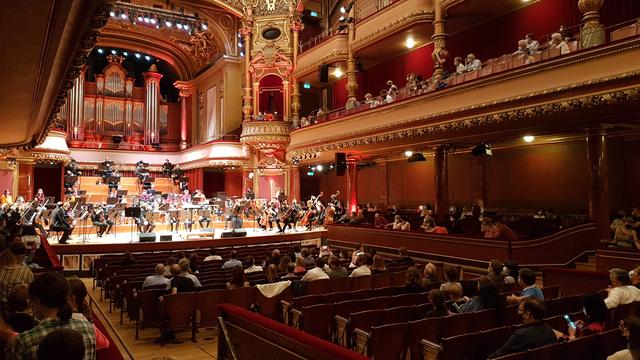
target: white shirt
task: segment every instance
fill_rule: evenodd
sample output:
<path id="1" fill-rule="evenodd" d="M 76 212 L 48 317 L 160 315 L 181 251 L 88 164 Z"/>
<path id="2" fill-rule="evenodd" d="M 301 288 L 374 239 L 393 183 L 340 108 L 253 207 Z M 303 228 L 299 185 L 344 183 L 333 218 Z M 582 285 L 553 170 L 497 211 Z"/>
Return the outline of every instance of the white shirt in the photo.
<path id="1" fill-rule="evenodd" d="M 350 277 L 355 277 L 371 275 L 371 270 L 365 265 L 363 265 L 353 270 L 349 276 Z"/>
<path id="2" fill-rule="evenodd" d="M 566 42 L 564 41 L 563 41 L 556 47 L 560 49 L 560 51 L 561 55 L 567 54 L 571 51 L 570 50 Z"/>
<path id="3" fill-rule="evenodd" d="M 260 272 L 263 271 L 263 268 L 257 265 L 253 265 L 244 270 L 244 273 Z"/>
<path id="4" fill-rule="evenodd" d="M 181 275 L 191 279 L 193 281 L 194 287 L 200 287 L 202 286 L 200 282 L 196 276 L 192 274 L 187 274 L 189 273 Z"/>
<path id="5" fill-rule="evenodd" d="M 466 66 L 462 63 L 458 63 L 460 64 L 456 65 L 456 72 L 458 73 L 462 73 L 466 70 Z"/>
<path id="6" fill-rule="evenodd" d="M 607 357 L 607 360 L 633 360 L 633 357 L 628 349 L 624 349 L 624 350 L 619 351 Z"/>
<path id="7" fill-rule="evenodd" d="M 168 279 L 163 275 L 150 275 L 145 278 L 142 288 L 159 285 L 166 285 L 170 283 L 170 280 Z"/>
<path id="8" fill-rule="evenodd" d="M 219 255 L 210 255 L 206 257 L 202 260 L 206 262 L 207 261 L 222 260 L 222 257 Z"/>
<path id="9" fill-rule="evenodd" d="M 468 71 L 479 70 L 481 67 L 481 61 L 478 59 L 474 59 L 472 62 L 467 65 L 467 69 Z"/>
<path id="10" fill-rule="evenodd" d="M 616 308 L 620 305 L 628 304 L 636 301 L 640 301 L 640 290 L 634 286 L 629 285 L 627 286 L 620 286 L 613 288 L 609 291 L 608 297 L 604 300 L 606 305 L 608 309 Z"/>
<path id="11" fill-rule="evenodd" d="M 323 269 L 316 267 L 306 272 L 302 279 L 304 281 L 313 281 L 321 279 L 329 279 L 329 276 L 325 272 Z"/>

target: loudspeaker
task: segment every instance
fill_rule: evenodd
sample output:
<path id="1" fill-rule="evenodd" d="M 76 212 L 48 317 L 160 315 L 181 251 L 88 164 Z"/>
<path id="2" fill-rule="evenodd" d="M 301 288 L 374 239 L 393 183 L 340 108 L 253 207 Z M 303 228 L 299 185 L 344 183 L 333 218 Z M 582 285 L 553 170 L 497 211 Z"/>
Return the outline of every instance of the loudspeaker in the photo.
<path id="1" fill-rule="evenodd" d="M 139 242 L 155 242 L 156 238 L 156 236 L 155 232 L 150 232 L 152 233 L 140 233 L 139 236 Z"/>
<path id="2" fill-rule="evenodd" d="M 336 154 L 335 152 L 335 157 L 336 175 L 339 176 L 344 176 L 345 173 L 347 169 L 346 153 L 338 152 Z"/>
<path id="3" fill-rule="evenodd" d="M 326 64 L 322 64 L 320 68 L 320 82 L 323 83 L 327 83 L 329 79 L 329 65 Z"/>
<path id="4" fill-rule="evenodd" d="M 479 156 L 486 155 L 490 156 L 492 155 L 492 151 L 490 146 L 491 145 L 482 143 L 478 145 L 477 145 L 471 150 L 471 154 L 475 156 Z"/>
<path id="5" fill-rule="evenodd" d="M 239 228 L 240 229 L 235 229 L 231 231 L 226 231 L 222 232 L 221 237 L 222 238 L 227 238 L 242 237 L 246 237 L 247 233 L 245 229 Z"/>
<path id="6" fill-rule="evenodd" d="M 159 240 L 161 242 L 168 242 L 172 241 L 172 234 L 167 234 L 169 235 L 160 235 Z"/>

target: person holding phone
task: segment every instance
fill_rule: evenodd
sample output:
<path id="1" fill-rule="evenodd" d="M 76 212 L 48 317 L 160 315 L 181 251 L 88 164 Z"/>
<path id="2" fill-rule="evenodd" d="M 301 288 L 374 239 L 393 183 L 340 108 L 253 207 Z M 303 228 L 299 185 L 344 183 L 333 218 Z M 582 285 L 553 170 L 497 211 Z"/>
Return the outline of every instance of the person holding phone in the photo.
<path id="1" fill-rule="evenodd" d="M 603 299 L 596 293 L 583 295 L 581 299 L 583 310 L 586 317 L 585 321 L 579 320 L 574 321 L 568 314 L 563 315 L 567 323 L 567 331 L 568 335 L 562 335 L 561 338 L 568 340 L 572 340 L 579 337 L 603 332 L 606 329 L 609 317 L 607 309 Z"/>

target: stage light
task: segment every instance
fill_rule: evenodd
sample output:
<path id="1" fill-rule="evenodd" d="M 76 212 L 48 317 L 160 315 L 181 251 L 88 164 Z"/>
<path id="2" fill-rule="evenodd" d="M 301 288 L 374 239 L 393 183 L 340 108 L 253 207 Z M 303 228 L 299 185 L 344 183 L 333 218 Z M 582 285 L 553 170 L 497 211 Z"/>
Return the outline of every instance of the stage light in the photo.
<path id="1" fill-rule="evenodd" d="M 320 164 L 316 166 L 316 168 L 318 171 L 322 171 L 323 169 L 323 165 Z"/>
<path id="2" fill-rule="evenodd" d="M 334 165 L 332 163 L 329 167 L 330 170 L 334 169 Z"/>
<path id="3" fill-rule="evenodd" d="M 240 53 L 241 58 L 242 57 L 244 57 L 244 53 L 242 50 Z"/>
<path id="4" fill-rule="evenodd" d="M 312 171 L 308 171 L 307 174 L 309 176 L 313 176 L 316 174 Z"/>
<path id="5" fill-rule="evenodd" d="M 411 150 L 408 150 L 404 152 L 405 156 L 410 157 L 414 154 L 413 153 Z"/>
<path id="6" fill-rule="evenodd" d="M 176 27 L 179 29 L 183 29 L 183 27 L 182 23 L 178 22 L 176 22 Z"/>
<path id="7" fill-rule="evenodd" d="M 149 61 L 151 60 L 151 57 L 148 55 L 146 55 L 145 58 L 148 62 Z"/>
<path id="8" fill-rule="evenodd" d="M 202 23 L 201 26 L 202 30 L 207 30 L 208 28 L 208 27 L 207 23 Z"/>
<path id="9" fill-rule="evenodd" d="M 109 14 L 111 17 L 115 17 L 116 15 L 115 11 L 111 10 L 109 13 Z"/>
<path id="10" fill-rule="evenodd" d="M 158 21 L 154 18 L 150 18 L 151 25 L 152 24 L 156 24 Z"/>
<path id="11" fill-rule="evenodd" d="M 311 11 L 310 14 L 310 16 L 314 17 L 318 17 L 318 13 L 315 11 Z"/>
<path id="12" fill-rule="evenodd" d="M 336 67 L 334 71 L 334 76 L 338 78 L 340 78 L 343 74 L 342 70 L 338 67 Z"/>
<path id="13" fill-rule="evenodd" d="M 123 52 L 124 57 L 125 56 L 128 56 L 128 52 L 124 51 L 126 52 Z"/>
<path id="14" fill-rule="evenodd" d="M 344 14 L 345 12 L 346 14 L 346 8 L 343 6 L 340 7 L 340 12 Z"/>
<path id="15" fill-rule="evenodd" d="M 135 57 L 139 59 L 140 57 L 141 59 L 141 54 L 137 53 L 135 53 Z"/>
<path id="16" fill-rule="evenodd" d="M 426 161 L 426 159 L 422 153 L 421 152 L 418 152 L 414 153 L 409 157 L 407 161 L 410 162 L 415 162 Z"/>
<path id="17" fill-rule="evenodd" d="M 166 19 L 165 24 L 167 27 L 172 27 L 173 25 L 173 23 L 171 21 L 167 20 Z"/>
<path id="18" fill-rule="evenodd" d="M 304 84 L 303 82 L 303 88 L 306 89 L 311 89 L 311 84 L 309 82 L 305 82 Z"/>
<path id="19" fill-rule="evenodd" d="M 346 17 L 345 16 L 341 16 L 339 19 L 340 22 L 344 22 L 346 19 Z"/>
<path id="20" fill-rule="evenodd" d="M 145 16 L 143 20 L 145 23 L 150 23 L 150 18 L 147 16 Z"/>
<path id="21" fill-rule="evenodd" d="M 184 30 L 189 30 L 189 26 L 190 25 L 187 24 L 183 25 Z"/>
<path id="22" fill-rule="evenodd" d="M 103 54 L 104 52 L 104 50 L 100 48 L 96 51 L 100 54 Z"/>
<path id="23" fill-rule="evenodd" d="M 255 178 L 254 177 L 254 173 L 252 172 L 251 172 L 248 174 L 248 178 L 251 179 Z"/>
<path id="24" fill-rule="evenodd" d="M 111 50 L 111 54 L 116 55 L 117 53 L 117 51 L 115 50 Z"/>
<path id="25" fill-rule="evenodd" d="M 241 49 L 243 47 L 243 43 L 241 42 L 239 42 L 238 45 Z"/>
<path id="26" fill-rule="evenodd" d="M 523 135 L 523 140 L 528 143 L 530 143 L 534 141 L 535 139 L 536 138 L 532 135 L 525 135 L 524 137 Z"/>
<path id="27" fill-rule="evenodd" d="M 120 14 L 120 17 L 123 19 L 127 19 L 128 15 L 127 14 L 123 12 L 123 13 Z"/>
<path id="28" fill-rule="evenodd" d="M 143 22 L 144 18 L 140 15 L 139 16 L 138 14 L 137 19 L 139 22 Z"/>
<path id="29" fill-rule="evenodd" d="M 415 41 L 412 37 L 408 37 L 405 44 L 407 48 L 411 49 L 415 46 L 416 42 Z"/>
<path id="30" fill-rule="evenodd" d="M 491 156 L 492 152 L 491 148 L 489 144 L 482 143 L 477 145 L 471 150 L 471 154 L 475 156 L 487 155 Z"/>

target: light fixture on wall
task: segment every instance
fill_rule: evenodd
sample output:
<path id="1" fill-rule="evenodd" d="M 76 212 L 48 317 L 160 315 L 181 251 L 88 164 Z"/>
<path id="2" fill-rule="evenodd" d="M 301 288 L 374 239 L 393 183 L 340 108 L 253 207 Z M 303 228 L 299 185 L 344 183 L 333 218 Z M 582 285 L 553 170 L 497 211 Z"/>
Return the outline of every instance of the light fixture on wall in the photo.
<path id="1" fill-rule="evenodd" d="M 410 36 L 406 39 L 405 44 L 408 49 L 412 49 L 416 44 L 416 43 L 413 37 Z"/>
<path id="2" fill-rule="evenodd" d="M 535 140 L 535 136 L 531 135 L 525 135 L 524 137 L 523 135 L 523 140 L 528 143 L 530 143 L 534 141 Z"/>
<path id="3" fill-rule="evenodd" d="M 336 78 L 340 78 L 343 74 L 342 70 L 338 67 L 336 67 L 334 71 L 334 75 Z"/>
<path id="4" fill-rule="evenodd" d="M 482 143 L 477 145 L 471 150 L 471 154 L 475 156 L 479 156 L 486 155 L 491 156 L 492 152 L 491 148 L 489 144 Z"/>
<path id="5" fill-rule="evenodd" d="M 410 157 L 413 155 L 413 151 L 409 150 L 408 150 L 404 152 L 405 156 Z"/>
<path id="6" fill-rule="evenodd" d="M 407 160 L 407 162 L 417 162 L 426 161 L 426 159 L 424 155 L 420 152 L 414 152 Z"/>

